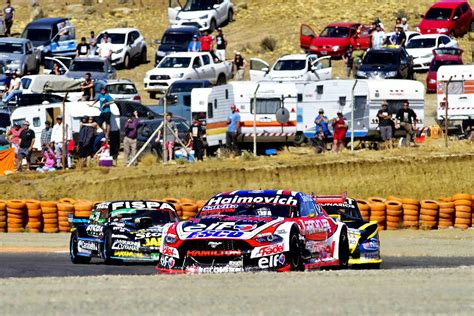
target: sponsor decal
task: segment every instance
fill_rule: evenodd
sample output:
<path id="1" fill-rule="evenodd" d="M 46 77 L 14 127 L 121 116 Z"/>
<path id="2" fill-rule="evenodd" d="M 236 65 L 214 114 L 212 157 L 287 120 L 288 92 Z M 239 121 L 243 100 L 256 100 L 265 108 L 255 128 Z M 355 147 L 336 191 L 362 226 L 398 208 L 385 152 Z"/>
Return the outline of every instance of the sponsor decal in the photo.
<path id="1" fill-rule="evenodd" d="M 376 252 L 362 253 L 361 255 L 362 259 L 370 260 L 379 259 L 380 256 L 379 255 L 378 251 Z"/>
<path id="2" fill-rule="evenodd" d="M 195 232 L 215 230 L 224 230 L 245 231 L 249 231 L 253 230 L 257 228 L 257 224 L 236 224 L 236 222 L 224 222 L 220 223 L 213 223 L 208 226 L 202 223 L 192 223 L 187 225 L 183 227 L 183 232 Z"/>
<path id="3" fill-rule="evenodd" d="M 94 224 L 87 226 L 86 231 L 86 232 L 95 235 L 103 232 L 103 226 L 99 225 L 95 225 Z"/>
<path id="4" fill-rule="evenodd" d="M 160 264 L 162 267 L 166 267 L 170 269 L 174 267 L 176 262 L 174 258 L 172 257 L 167 256 L 163 255 L 160 259 Z"/>
<path id="5" fill-rule="evenodd" d="M 284 243 L 280 243 L 278 244 L 262 247 L 260 248 L 259 253 L 262 256 L 267 256 L 283 252 L 284 250 Z"/>
<path id="6" fill-rule="evenodd" d="M 110 237 L 117 239 L 127 239 L 129 238 L 125 235 L 119 234 L 112 234 L 112 236 Z"/>
<path id="7" fill-rule="evenodd" d="M 222 273 L 235 273 L 242 272 L 244 271 L 243 267 L 232 266 L 230 265 L 225 265 L 227 266 L 223 266 L 203 267 L 197 267 L 195 266 L 187 267 L 186 271 L 193 273 L 217 273 L 215 274 Z"/>
<path id="8" fill-rule="evenodd" d="M 263 269 L 270 268 L 274 268 L 279 266 L 284 265 L 286 258 L 284 254 L 280 254 L 278 255 L 272 255 L 274 256 L 260 258 L 258 262 L 258 267 Z"/>
<path id="9" fill-rule="evenodd" d="M 343 208 L 355 209 L 355 205 L 354 205 L 347 203 L 320 203 L 323 207 L 326 206 L 330 206 L 334 207 Z"/>
<path id="10" fill-rule="evenodd" d="M 161 230 L 158 232 L 140 232 L 140 231 L 135 233 L 135 237 L 136 241 L 138 239 L 150 238 L 155 237 L 161 237 L 162 235 Z M 133 235 L 133 232 L 132 233 Z"/>
<path id="11" fill-rule="evenodd" d="M 206 206 L 209 206 L 223 204 L 257 204 L 259 203 L 284 205 L 297 206 L 298 200 L 292 196 L 286 197 L 281 197 L 280 195 L 274 196 L 240 196 L 236 195 L 229 197 L 216 197 L 209 200 Z"/>
<path id="12" fill-rule="evenodd" d="M 197 257 L 215 257 L 234 256 L 241 256 L 241 251 L 239 250 L 188 250 L 186 254 L 186 256 Z"/>
<path id="13" fill-rule="evenodd" d="M 172 247 L 166 246 L 164 246 L 162 252 L 162 254 L 166 256 L 170 256 L 174 257 L 179 258 L 179 253 L 177 249 Z"/>
<path id="14" fill-rule="evenodd" d="M 145 247 L 159 247 L 161 244 L 161 238 L 153 237 L 149 238 L 145 238 L 145 243 L 142 245 Z"/>
<path id="15" fill-rule="evenodd" d="M 78 248 L 80 248 L 82 250 L 94 251 L 98 251 L 98 247 L 97 243 L 90 241 L 79 240 L 78 243 Z"/>
<path id="16" fill-rule="evenodd" d="M 110 207 L 111 211 L 122 209 L 164 209 L 173 210 L 173 208 L 170 204 L 165 202 L 145 201 L 116 201 L 118 202 L 113 202 L 105 203 L 98 205 L 97 208 L 105 206 Z"/>
<path id="17" fill-rule="evenodd" d="M 349 243 L 351 246 L 355 246 L 357 244 L 358 240 L 360 237 L 360 233 L 357 231 L 352 229 L 348 229 L 348 237 Z"/>
<path id="18" fill-rule="evenodd" d="M 257 226 L 256 224 L 238 224 L 240 225 L 235 225 L 233 226 L 235 230 L 242 231 L 251 231 L 258 227 Z"/>
<path id="19" fill-rule="evenodd" d="M 208 243 L 208 244 L 210 247 L 215 249 L 216 248 L 224 242 L 217 242 L 211 241 L 209 242 Z"/>
<path id="20" fill-rule="evenodd" d="M 214 211 L 220 212 L 220 210 L 230 209 L 234 209 L 238 207 L 238 205 L 234 204 L 222 204 L 220 205 L 208 205 L 204 206 L 202 210 L 205 211 L 211 211 L 216 210 Z M 229 211 L 234 211 L 232 210 L 231 210 Z"/>
<path id="21" fill-rule="evenodd" d="M 140 246 L 140 242 L 131 241 L 125 240 L 114 240 L 112 245 L 111 248 L 111 249 L 116 250 L 122 250 L 139 251 Z"/>
<path id="22" fill-rule="evenodd" d="M 192 232 L 191 234 L 186 237 L 190 239 L 197 238 L 237 238 L 241 237 L 244 233 L 239 231 L 219 230 L 206 230 L 204 231 L 196 232 Z"/>
<path id="23" fill-rule="evenodd" d="M 314 219 L 312 220 L 308 220 L 304 222 L 305 228 L 307 233 L 310 234 L 321 232 L 325 232 L 329 230 L 330 230 L 330 225 L 328 220 L 326 219 Z"/>
<path id="24" fill-rule="evenodd" d="M 114 252 L 114 256 L 119 257 L 145 257 L 145 255 L 144 254 L 139 252 L 129 251 L 119 250 Z"/>

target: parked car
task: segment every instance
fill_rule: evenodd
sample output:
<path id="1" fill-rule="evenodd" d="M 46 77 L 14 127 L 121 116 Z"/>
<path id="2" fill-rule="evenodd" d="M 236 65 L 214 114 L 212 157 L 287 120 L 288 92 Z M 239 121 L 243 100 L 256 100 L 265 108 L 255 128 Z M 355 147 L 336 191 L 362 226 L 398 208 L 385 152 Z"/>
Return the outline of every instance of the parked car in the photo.
<path id="1" fill-rule="evenodd" d="M 38 73 L 40 68 L 40 56 L 33 48 L 32 42 L 30 40 L 21 38 L 0 38 L 0 59 L 6 66 L 8 70 L 17 72 L 21 76 L 22 76 L 28 73 Z"/>
<path id="2" fill-rule="evenodd" d="M 5 66 L 4 62 L 0 61 L 0 91 L 5 91 L 10 81 L 9 72 L 7 69 L 6 64 Z"/>
<path id="3" fill-rule="evenodd" d="M 155 56 L 155 66 L 166 56 L 174 52 L 186 52 L 188 49 L 189 42 L 192 41 L 193 36 L 201 37 L 201 33 L 197 27 L 193 26 L 172 26 L 165 31 L 161 39 L 162 40 L 156 40 L 155 42 L 158 46 Z"/>
<path id="4" fill-rule="evenodd" d="M 44 61 L 44 56 L 65 56 L 74 57 L 76 54 L 76 46 L 75 27 L 73 26 L 68 18 L 42 18 L 30 22 L 25 28 L 21 36 L 32 41 L 34 47 L 40 51 L 41 55 L 41 60 Z"/>
<path id="5" fill-rule="evenodd" d="M 362 60 L 362 63 L 356 73 L 356 78 L 363 79 L 414 79 L 413 59 L 402 46 L 399 48 L 391 48 L 371 49 L 366 52 Z"/>
<path id="6" fill-rule="evenodd" d="M 343 22 L 338 23 L 330 23 L 318 37 L 311 27 L 305 24 L 302 24 L 300 30 L 300 47 L 307 52 L 315 54 L 319 56 L 329 56 L 341 58 L 349 45 L 351 45 L 355 48 L 365 50 L 371 46 L 370 26 L 359 23 Z"/>
<path id="7" fill-rule="evenodd" d="M 164 93 L 172 83 L 178 80 L 197 79 L 209 80 L 213 84 L 225 84 L 232 76 L 232 63 L 225 61 L 215 63 L 213 57 L 209 52 L 185 52 L 183 53 L 174 53 L 167 56 L 153 69 L 147 72 L 144 79 L 144 88 L 149 93 L 151 98 L 155 98 L 157 93 Z"/>
<path id="8" fill-rule="evenodd" d="M 140 102 L 141 98 L 134 83 L 128 79 L 114 79 L 105 81 L 101 80 L 95 83 L 95 88 L 96 94 L 100 92 L 100 90 L 104 85 L 107 89 L 109 94 L 114 100 L 131 101 L 135 101 Z"/>
<path id="9" fill-rule="evenodd" d="M 463 65 L 462 56 L 463 50 L 458 48 L 439 48 L 433 50 L 434 56 L 429 68 L 426 79 L 427 91 L 430 92 L 437 92 L 437 73 L 439 68 L 444 65 Z"/>
<path id="10" fill-rule="evenodd" d="M 115 68 L 111 65 L 109 61 L 98 57 L 80 57 L 72 60 L 69 66 L 67 66 L 60 60 L 56 58 L 47 58 L 47 59 L 60 64 L 62 68 L 66 69 L 65 75 L 70 78 L 77 79 L 83 79 L 86 73 L 91 73 L 92 79 L 95 80 L 101 80 L 116 79 L 116 72 Z"/>
<path id="11" fill-rule="evenodd" d="M 441 47 L 458 47 L 458 42 L 445 35 L 439 34 L 431 34 L 429 35 L 423 35 L 417 36 L 413 38 L 407 43 L 405 47 L 409 55 L 413 57 L 414 69 L 416 71 L 426 71 L 429 67 L 433 58 L 433 49 Z"/>
<path id="12" fill-rule="evenodd" d="M 168 8 L 169 21 L 171 25 L 190 25 L 198 27 L 201 30 L 208 30 L 212 32 L 218 27 L 230 22 L 233 21 L 234 11 L 232 0 L 203 0 L 199 1 L 191 0 L 187 0 L 183 6 L 179 6 L 172 8 Z"/>
<path id="13" fill-rule="evenodd" d="M 266 61 L 256 58 L 250 58 L 250 79 L 253 81 L 266 80 L 310 80 L 314 81 L 319 80 L 327 80 L 332 78 L 332 72 L 331 57 L 327 56 L 319 58 L 314 54 L 294 54 L 280 57 L 270 69 L 269 65 Z"/>
<path id="14" fill-rule="evenodd" d="M 442 0 L 433 4 L 428 10 L 425 15 L 422 15 L 422 20 L 416 29 L 423 34 L 447 34 L 458 37 L 467 33 L 472 27 L 472 23 L 474 19 L 473 12 L 467 0 Z"/>
<path id="15" fill-rule="evenodd" d="M 178 80 L 173 83 L 167 91 L 164 97 L 160 98 L 158 105 L 154 106 L 150 106 L 150 109 L 157 113 L 164 113 L 164 102 L 165 98 L 168 100 L 167 105 L 167 109 L 166 111 L 185 118 L 191 121 L 191 91 L 196 88 L 207 88 L 213 85 L 207 80 Z"/>
<path id="16" fill-rule="evenodd" d="M 406 45 L 408 41 L 412 39 L 412 38 L 416 36 L 421 35 L 421 33 L 413 31 L 407 31 L 405 32 L 406 38 L 406 40 L 404 45 Z M 385 38 L 384 42 L 386 43 L 387 46 L 390 42 L 389 39 L 396 33 L 394 32 L 388 32 L 390 33 L 385 33 Z"/>
<path id="17" fill-rule="evenodd" d="M 120 66 L 124 68 L 130 68 L 133 62 L 140 64 L 147 63 L 147 45 L 144 38 L 138 29 L 132 28 L 114 28 L 105 30 L 97 36 L 97 43 L 101 43 L 105 32 L 107 32 L 113 47 L 113 53 L 111 57 L 111 64 L 114 66 Z"/>

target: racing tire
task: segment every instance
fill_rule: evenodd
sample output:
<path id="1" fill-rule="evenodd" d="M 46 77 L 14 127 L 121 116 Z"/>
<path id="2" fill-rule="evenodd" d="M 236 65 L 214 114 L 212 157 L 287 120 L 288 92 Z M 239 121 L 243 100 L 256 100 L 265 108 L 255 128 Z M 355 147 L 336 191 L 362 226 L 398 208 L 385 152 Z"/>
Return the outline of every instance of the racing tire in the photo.
<path id="1" fill-rule="evenodd" d="M 122 262 L 120 260 L 114 259 L 110 257 L 111 251 L 111 249 L 112 235 L 110 231 L 107 231 L 104 236 L 104 241 L 103 245 L 102 254 L 104 261 L 105 265 L 114 265 L 119 264 Z"/>
<path id="2" fill-rule="evenodd" d="M 291 232 L 289 242 L 290 247 L 289 250 L 289 259 L 288 259 L 290 266 L 290 270 L 293 271 L 303 271 L 302 250 L 300 243 L 298 234 L 295 228 Z"/>
<path id="3" fill-rule="evenodd" d="M 210 23 L 209 30 L 209 34 L 212 34 L 215 30 L 217 27 L 217 25 L 215 19 L 212 19 Z"/>
<path id="4" fill-rule="evenodd" d="M 462 206 L 466 206 L 470 208 L 471 206 L 471 201 L 469 200 L 456 200 L 455 199 L 454 204 L 457 207 Z"/>
<path id="5" fill-rule="evenodd" d="M 124 69 L 129 69 L 131 65 L 130 58 L 129 54 L 127 54 L 124 56 L 124 60 L 122 65 Z"/>
<path id="6" fill-rule="evenodd" d="M 338 268 L 341 269 L 348 269 L 349 263 L 350 252 L 349 247 L 349 242 L 346 228 L 342 230 L 340 237 L 338 251 L 339 264 Z"/>
<path id="7" fill-rule="evenodd" d="M 77 255 L 78 251 L 77 247 L 78 237 L 78 232 L 76 231 L 71 234 L 70 243 L 70 258 L 72 263 L 77 264 L 86 264 L 90 263 L 92 257 L 88 257 L 82 256 Z"/>
<path id="8" fill-rule="evenodd" d="M 6 206 L 9 208 L 14 209 L 23 209 L 25 206 L 26 202 L 23 200 L 10 200 L 6 202 Z"/>

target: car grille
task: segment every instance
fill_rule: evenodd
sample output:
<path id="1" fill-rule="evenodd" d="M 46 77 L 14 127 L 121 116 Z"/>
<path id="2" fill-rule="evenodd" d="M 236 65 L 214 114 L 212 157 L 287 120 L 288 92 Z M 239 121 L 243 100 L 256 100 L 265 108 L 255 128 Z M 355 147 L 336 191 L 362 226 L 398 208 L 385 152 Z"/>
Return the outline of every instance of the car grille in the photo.
<path id="1" fill-rule="evenodd" d="M 162 86 L 166 87 L 169 85 L 165 82 L 153 82 L 148 85 L 150 86 Z"/>
<path id="2" fill-rule="evenodd" d="M 182 25 L 193 26 L 198 27 L 196 28 L 201 28 L 201 25 L 199 23 L 195 22 L 183 22 Z"/>
<path id="3" fill-rule="evenodd" d="M 225 255 L 221 256 L 205 255 L 204 256 L 194 255 L 189 259 L 203 265 L 226 264 L 241 257 L 242 254 L 244 258 L 249 256 L 250 251 L 252 248 L 249 244 L 242 240 L 223 240 L 213 239 L 211 240 L 190 240 L 184 241 L 180 248 L 180 251 L 183 257 L 187 256 L 188 251 L 203 251 L 201 252 L 210 251 L 235 251 L 241 253 L 241 256 L 237 253 L 234 255 Z"/>
<path id="4" fill-rule="evenodd" d="M 150 80 L 169 80 L 170 78 L 170 76 L 168 75 L 151 75 L 150 78 Z"/>

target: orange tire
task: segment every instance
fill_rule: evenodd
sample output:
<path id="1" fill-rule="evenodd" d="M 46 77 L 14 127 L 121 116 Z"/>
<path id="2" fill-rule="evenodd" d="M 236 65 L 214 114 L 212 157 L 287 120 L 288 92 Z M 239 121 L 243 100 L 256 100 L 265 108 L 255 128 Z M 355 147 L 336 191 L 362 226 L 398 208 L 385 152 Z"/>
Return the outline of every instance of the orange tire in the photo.
<path id="1" fill-rule="evenodd" d="M 26 205 L 27 209 L 35 210 L 40 209 L 40 201 L 36 200 L 26 200 Z"/>
<path id="2" fill-rule="evenodd" d="M 420 221 L 419 227 L 420 226 L 421 228 L 425 228 L 434 229 L 432 228 L 436 227 L 437 223 L 436 221 Z"/>
<path id="3" fill-rule="evenodd" d="M 180 198 L 179 201 L 179 203 L 183 204 L 187 203 L 191 203 L 195 204 L 196 202 L 196 200 L 188 198 Z"/>
<path id="4" fill-rule="evenodd" d="M 40 204 L 42 208 L 46 207 L 51 208 L 56 208 L 57 206 L 57 202 L 53 201 L 41 201 Z"/>
<path id="5" fill-rule="evenodd" d="M 441 219 L 438 221 L 438 225 L 440 226 L 444 226 L 449 225 L 447 226 L 452 226 L 452 222 L 453 223 L 451 220 L 447 220 Z"/>
<path id="6" fill-rule="evenodd" d="M 456 212 L 455 216 L 457 220 L 458 218 L 467 219 L 471 220 L 472 217 L 470 211 L 469 213 L 467 212 Z"/>
<path id="7" fill-rule="evenodd" d="M 170 203 L 176 204 L 180 203 L 179 199 L 172 198 L 170 197 L 165 197 L 167 198 L 163 198 L 163 201 Z"/>
<path id="8" fill-rule="evenodd" d="M 91 213 L 91 211 L 75 211 L 74 216 L 79 217 L 89 217 Z"/>
<path id="9" fill-rule="evenodd" d="M 456 206 L 455 209 L 456 213 L 458 212 L 462 212 L 471 213 L 471 207 L 469 206 L 462 205 L 460 206 Z"/>
<path id="10" fill-rule="evenodd" d="M 58 222 L 57 218 L 44 218 L 43 222 L 46 224 L 57 224 Z"/>
<path id="11" fill-rule="evenodd" d="M 371 210 L 371 216 L 385 216 L 386 214 L 385 210 L 379 211 Z"/>
<path id="12" fill-rule="evenodd" d="M 439 205 L 440 210 L 442 208 L 454 208 L 455 205 L 454 202 L 440 202 L 438 203 Z"/>
<path id="13" fill-rule="evenodd" d="M 9 213 L 7 217 L 7 218 L 22 219 L 22 220 L 24 219 L 24 215 L 12 214 Z"/>
<path id="14" fill-rule="evenodd" d="M 433 200 L 422 200 L 421 203 L 421 208 L 424 209 L 430 209 L 437 210 L 439 207 L 438 202 Z"/>
<path id="15" fill-rule="evenodd" d="M 404 210 L 403 213 L 405 215 L 415 216 L 419 216 L 420 212 L 417 210 Z"/>
<path id="16" fill-rule="evenodd" d="M 30 233 L 40 233 L 42 232 L 38 229 L 33 228 L 29 228 L 28 231 Z"/>
<path id="17" fill-rule="evenodd" d="M 419 223 L 418 221 L 403 221 L 403 226 L 408 227 L 418 227 Z"/>
<path id="18" fill-rule="evenodd" d="M 367 200 L 369 204 L 380 203 L 384 204 L 386 201 L 387 200 L 381 197 L 370 197 L 368 198 L 367 199 Z"/>
<path id="19" fill-rule="evenodd" d="M 196 203 L 197 204 L 199 209 L 203 209 L 202 208 L 207 202 L 207 200 L 197 200 Z"/>
<path id="20" fill-rule="evenodd" d="M 24 229 L 22 228 L 8 228 L 8 232 L 11 233 L 23 233 L 24 231 Z"/>
<path id="21" fill-rule="evenodd" d="M 387 209 L 386 213 L 387 215 L 401 217 L 403 214 L 403 210 L 399 209 L 400 210 Z"/>
<path id="22" fill-rule="evenodd" d="M 402 198 L 402 204 L 416 205 L 420 205 L 420 202 L 418 200 L 410 198 Z"/>
<path id="23" fill-rule="evenodd" d="M 389 196 L 388 198 L 387 196 L 387 201 L 397 201 L 401 203 L 402 202 L 402 198 L 397 197 L 393 196 Z"/>
<path id="24" fill-rule="evenodd" d="M 418 205 L 408 204 L 403 204 L 402 208 L 405 210 L 410 210 L 417 211 L 419 210 L 419 206 Z"/>
<path id="25" fill-rule="evenodd" d="M 395 209 L 401 209 L 402 207 L 402 203 L 398 201 L 394 200 L 387 200 L 388 201 L 384 204 L 386 204 L 387 210 L 388 208 Z"/>
<path id="26" fill-rule="evenodd" d="M 68 217 L 66 216 L 58 216 L 58 220 L 59 222 L 63 222 L 68 223 Z"/>
<path id="27" fill-rule="evenodd" d="M 426 209 L 422 208 L 421 210 L 420 208 L 420 215 L 426 215 L 436 217 L 438 214 L 438 210 L 430 209 Z"/>
<path id="28" fill-rule="evenodd" d="M 455 224 L 454 227 L 457 228 L 464 229 L 468 229 L 469 227 L 469 225 L 463 224 Z"/>
<path id="29" fill-rule="evenodd" d="M 417 216 L 408 215 L 404 215 L 403 220 L 406 221 L 414 221 L 418 222 L 419 216 L 418 218 L 418 214 Z"/>
<path id="30" fill-rule="evenodd" d="M 6 207 L 6 203 L 3 201 L 1 202 L 0 203 L 0 211 L 5 211 Z"/>
<path id="31" fill-rule="evenodd" d="M 172 203 L 174 206 L 177 212 L 182 212 L 182 208 L 181 204 L 177 203 Z"/>
<path id="32" fill-rule="evenodd" d="M 451 197 L 441 197 L 437 199 L 439 200 L 437 201 L 444 202 L 451 202 L 453 201 Z"/>
<path id="33" fill-rule="evenodd" d="M 192 212 L 196 213 L 198 209 L 198 208 L 197 204 L 193 203 L 182 203 L 181 206 L 183 213 L 186 212 Z"/>
<path id="34" fill-rule="evenodd" d="M 58 233 L 58 228 L 44 228 L 43 231 L 43 233 Z"/>
<path id="35" fill-rule="evenodd" d="M 385 222 L 386 218 L 385 216 L 380 216 L 374 217 L 376 216 L 371 216 L 370 219 L 370 221 L 377 221 L 379 223 Z"/>
<path id="36" fill-rule="evenodd" d="M 12 214 L 22 215 L 26 212 L 22 209 L 19 209 L 7 207 L 7 213 Z"/>
<path id="37" fill-rule="evenodd" d="M 455 206 L 466 206 L 471 207 L 471 200 L 455 200 L 454 203 Z"/>
<path id="38" fill-rule="evenodd" d="M 7 227 L 10 228 L 23 228 L 24 225 L 21 223 L 22 224 L 16 223 L 8 223 L 7 221 Z"/>
<path id="39" fill-rule="evenodd" d="M 72 198 L 62 198 L 58 201 L 61 203 L 67 203 L 72 204 L 76 203 L 76 200 Z"/>
<path id="40" fill-rule="evenodd" d="M 42 215 L 44 219 L 57 219 L 58 217 L 56 212 L 56 214 L 52 213 L 47 213 Z"/>
<path id="41" fill-rule="evenodd" d="M 450 214 L 454 214 L 455 212 L 455 208 L 440 208 L 439 211 L 439 213 Z"/>
<path id="42" fill-rule="evenodd" d="M 402 220 L 402 218 L 397 216 L 388 216 L 386 217 L 387 223 L 389 222 L 396 223 L 403 221 Z"/>
<path id="43" fill-rule="evenodd" d="M 459 200 L 472 200 L 472 195 L 470 194 L 459 193 L 454 195 L 452 196 L 454 197 L 452 197 L 454 201 Z"/>
<path id="44" fill-rule="evenodd" d="M 27 227 L 34 229 L 39 229 L 41 227 L 41 223 L 35 223 L 29 222 L 27 225 Z"/>
<path id="45" fill-rule="evenodd" d="M 5 216 L 0 216 L 0 222 L 6 222 L 7 217 Z"/>
<path id="46" fill-rule="evenodd" d="M 57 214 L 57 208 L 55 207 L 42 207 L 42 213 L 45 214 Z"/>
<path id="47" fill-rule="evenodd" d="M 436 216 L 433 216 L 421 214 L 419 218 L 421 220 L 419 221 L 424 221 L 431 222 L 436 221 Z"/>
<path id="48" fill-rule="evenodd" d="M 43 214 L 42 213 L 41 209 L 28 209 L 28 216 L 31 217 L 39 217 Z"/>
<path id="49" fill-rule="evenodd" d="M 62 211 L 73 212 L 74 210 L 74 206 L 72 204 L 68 203 L 63 203 L 61 202 L 57 204 L 57 207 L 58 211 Z"/>
<path id="50" fill-rule="evenodd" d="M 77 212 L 90 212 L 93 208 L 93 204 L 90 202 L 78 202 L 74 204 L 74 211 Z"/>
<path id="51" fill-rule="evenodd" d="M 196 215 L 196 213 L 194 212 L 189 212 L 183 211 L 183 215 L 181 216 L 195 217 Z"/>
<path id="52" fill-rule="evenodd" d="M 439 217 L 440 221 L 442 219 L 452 219 L 454 217 L 453 214 L 441 213 L 439 213 Z"/>
<path id="53" fill-rule="evenodd" d="M 58 217 L 68 217 L 68 215 L 74 213 L 72 212 L 62 211 L 58 211 Z"/>
<path id="54" fill-rule="evenodd" d="M 21 224 L 23 223 L 23 219 L 17 218 L 8 217 L 7 219 L 7 223 L 17 224 Z"/>
<path id="55" fill-rule="evenodd" d="M 0 228 L 4 228 L 8 225 L 7 224 L 6 222 L 0 222 Z"/>
<path id="56" fill-rule="evenodd" d="M 25 201 L 23 200 L 9 200 L 6 202 L 6 206 L 9 208 L 16 209 L 23 209 L 25 206 Z"/>

